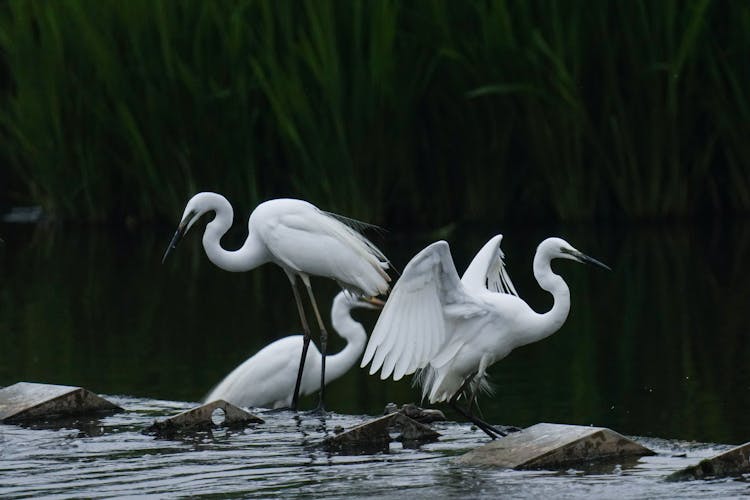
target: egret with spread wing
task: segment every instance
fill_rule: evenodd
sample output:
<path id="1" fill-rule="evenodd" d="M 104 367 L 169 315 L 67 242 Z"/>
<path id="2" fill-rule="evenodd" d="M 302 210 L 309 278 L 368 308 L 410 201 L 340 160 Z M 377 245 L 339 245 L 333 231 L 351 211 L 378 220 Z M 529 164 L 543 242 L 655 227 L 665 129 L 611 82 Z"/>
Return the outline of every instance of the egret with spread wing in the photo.
<path id="1" fill-rule="evenodd" d="M 347 218 L 322 211 L 308 202 L 294 199 L 273 199 L 260 204 L 251 213 L 248 222 L 248 237 L 239 249 L 232 251 L 224 249 L 219 242 L 232 224 L 233 210 L 227 199 L 216 193 L 204 192 L 195 195 L 188 202 L 177 230 L 164 255 L 163 261 L 199 218 L 206 213 L 214 212 L 216 217 L 205 227 L 202 242 L 209 260 L 222 269 L 235 272 L 249 271 L 265 263 L 274 263 L 283 269 L 290 280 L 303 329 L 304 337 L 292 406 L 296 410 L 302 375 L 310 340 L 310 331 L 296 282 L 298 276 L 305 286 L 321 332 L 321 352 L 320 409 L 324 410 L 325 360 L 327 334 L 318 309 L 310 282 L 310 276 L 320 276 L 334 279 L 343 289 L 356 296 L 371 297 L 388 292 L 390 278 L 387 273 L 389 262 L 380 250 L 351 226 L 361 224 Z"/>
<path id="2" fill-rule="evenodd" d="M 558 330 L 566 320 L 570 307 L 570 294 L 566 282 L 551 270 L 551 260 L 557 258 L 591 263 L 609 269 L 606 265 L 582 253 L 560 238 L 548 238 L 538 246 L 533 263 L 534 275 L 542 289 L 551 293 L 554 299 L 553 307 L 547 313 L 537 313 L 519 298 L 504 266 L 500 243 L 503 236 L 497 235 L 489 241 L 475 257 L 461 280 L 458 276 L 447 242 L 439 241 L 428 246 L 411 259 L 393 290 L 374 329 L 364 355 L 361 366 L 371 363 L 370 375 L 380 370 L 381 379 L 392 377 L 397 380 L 418 370 L 424 398 L 431 403 L 446 401 L 493 438 L 504 434 L 473 415 L 471 408 L 477 389 L 486 386 L 486 369 L 506 356 L 515 348 L 544 339 Z M 465 389 L 470 394 L 466 412 L 455 404 Z"/>
<path id="3" fill-rule="evenodd" d="M 304 335 L 294 335 L 277 340 L 262 349 L 234 369 L 206 396 L 205 403 L 221 399 L 240 406 L 280 408 L 289 406 L 292 402 L 298 366 L 299 354 L 304 342 Z M 331 310 L 331 323 L 335 332 L 347 341 L 346 345 L 340 352 L 326 357 L 327 366 L 324 383 L 328 384 L 345 374 L 357 361 L 364 350 L 368 338 L 363 325 L 352 318 L 350 310 L 357 308 L 378 309 L 383 306 L 382 301 L 374 298 L 364 298 L 356 299 L 340 291 L 334 299 Z M 313 342 L 308 351 L 300 388 L 300 395 L 313 394 L 319 387 L 318 383 L 321 375 L 321 363 L 318 351 Z"/>

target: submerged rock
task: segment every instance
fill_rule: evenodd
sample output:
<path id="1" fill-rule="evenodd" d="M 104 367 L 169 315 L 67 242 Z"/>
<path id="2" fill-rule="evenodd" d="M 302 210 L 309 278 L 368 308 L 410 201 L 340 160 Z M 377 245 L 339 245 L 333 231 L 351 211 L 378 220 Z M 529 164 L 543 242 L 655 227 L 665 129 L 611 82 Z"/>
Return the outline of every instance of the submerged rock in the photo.
<path id="1" fill-rule="evenodd" d="M 324 440 L 322 447 L 329 451 L 347 454 L 365 454 L 389 451 L 391 441 L 401 441 L 405 447 L 415 447 L 423 443 L 433 441 L 439 438 L 440 434 L 429 427 L 406 416 L 397 411 L 356 426 Z M 392 438 L 391 431 L 399 432 L 398 436 Z"/>
<path id="2" fill-rule="evenodd" d="M 709 479 L 725 477 L 738 476 L 746 473 L 750 473 L 750 441 L 713 457 L 701 461 L 697 464 L 686 468 L 676 472 L 667 477 L 667 481 L 678 481 L 698 479 Z"/>
<path id="3" fill-rule="evenodd" d="M 264 420 L 224 400 L 217 400 L 185 411 L 161 421 L 156 421 L 143 432 L 161 437 L 170 437 L 174 435 L 209 430 L 221 427 L 240 427 L 255 423 L 264 423 Z M 214 412 L 218 409 L 223 411 L 223 421 L 219 423 L 213 421 Z"/>
<path id="4" fill-rule="evenodd" d="M 93 416 L 124 411 L 120 407 L 84 388 L 71 386 L 23 382 L 19 382 L 13 385 L 0 389 L 0 423 L 15 423 L 64 418 L 74 416 Z"/>
<path id="5" fill-rule="evenodd" d="M 545 423 L 540 423 L 487 444 L 458 457 L 457 462 L 470 465 L 484 465 L 520 469 L 555 469 L 564 468 L 576 463 L 601 461 L 609 459 L 635 456 L 654 455 L 653 451 L 607 428 Z"/>
<path id="6" fill-rule="evenodd" d="M 384 410 L 384 415 L 387 415 L 398 412 L 418 422 L 425 424 L 438 421 L 445 421 L 446 417 L 442 411 L 435 409 L 424 409 L 412 403 L 405 404 L 400 408 L 394 403 L 388 403 Z"/>

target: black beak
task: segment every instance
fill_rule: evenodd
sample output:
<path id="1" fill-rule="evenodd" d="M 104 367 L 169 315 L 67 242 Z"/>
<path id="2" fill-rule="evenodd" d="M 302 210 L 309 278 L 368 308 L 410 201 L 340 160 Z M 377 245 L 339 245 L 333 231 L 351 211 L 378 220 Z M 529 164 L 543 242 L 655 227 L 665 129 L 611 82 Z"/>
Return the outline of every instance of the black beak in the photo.
<path id="1" fill-rule="evenodd" d="M 179 225 L 166 250 L 162 259 L 162 263 L 164 263 L 168 256 L 176 247 L 183 237 L 191 217 L 186 217 Z"/>
<path id="2" fill-rule="evenodd" d="M 589 263 L 603 268 L 607 270 L 611 271 L 611 268 L 605 264 L 595 259 L 584 254 L 579 252 L 575 255 L 581 262 L 585 263 Z"/>

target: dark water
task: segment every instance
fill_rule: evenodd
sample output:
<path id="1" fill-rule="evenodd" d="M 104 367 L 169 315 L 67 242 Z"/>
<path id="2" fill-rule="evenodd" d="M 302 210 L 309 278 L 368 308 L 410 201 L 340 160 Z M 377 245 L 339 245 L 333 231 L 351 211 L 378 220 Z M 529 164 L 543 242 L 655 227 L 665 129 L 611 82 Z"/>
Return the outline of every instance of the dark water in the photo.
<path id="1" fill-rule="evenodd" d="M 160 260 L 173 228 L 147 228 L 121 233 L 91 229 L 4 226 L 0 230 L 6 244 L 0 247 L 0 386 L 23 380 L 84 386 L 102 394 L 120 395 L 137 413 L 108 418 L 102 437 L 79 437 L 76 430 L 32 431 L 9 426 L 3 427 L 1 460 L 25 457 L 10 468 L 39 466 L 62 485 L 74 455 L 77 467 L 94 467 L 100 456 L 113 468 L 125 467 L 125 476 L 113 472 L 112 493 L 127 491 L 122 484 L 141 470 L 154 481 L 143 492 L 170 491 L 169 474 L 185 474 L 187 488 L 202 485 L 198 470 L 213 462 L 207 483 L 240 482 L 245 486 L 209 491 L 226 492 L 250 491 L 254 466 L 240 459 L 246 449 L 263 445 L 264 434 L 245 433 L 212 438 L 205 443 L 165 443 L 141 436 L 135 430 L 149 412 L 166 414 L 174 406 L 159 400 L 195 402 L 238 363 L 279 336 L 299 332 L 298 319 L 286 276 L 272 265 L 241 275 L 218 270 L 205 259 L 198 234 L 191 234 L 165 266 Z M 736 223 L 719 226 L 581 227 L 503 228 L 503 246 L 511 275 L 522 297 L 539 311 L 552 304 L 531 277 L 531 259 L 537 243 L 550 234 L 564 237 L 580 250 L 611 265 L 613 272 L 566 261 L 554 266 L 571 287 L 572 311 L 563 328 L 547 340 L 519 349 L 490 370 L 497 394 L 480 402 L 489 421 L 525 426 L 544 421 L 608 426 L 625 434 L 706 443 L 742 443 L 750 437 L 750 343 L 746 310 L 750 293 L 750 223 Z M 385 458 L 346 459 L 279 449 L 277 472 L 259 471 L 259 488 L 301 494 L 316 474 L 410 484 L 422 473 L 434 478 L 417 480 L 420 493 L 442 484 L 477 493 L 545 494 L 539 490 L 502 490 L 500 484 L 528 481 L 530 472 L 466 472 L 444 463 L 448 456 L 484 439 L 463 425 L 447 425 L 452 438 L 421 451 L 408 451 Z M 407 381 L 385 383 L 357 368 L 330 386 L 327 406 L 346 422 L 360 418 L 346 415 L 379 414 L 386 402 L 416 402 L 419 393 Z M 498 228 L 485 225 L 465 225 L 438 235 L 385 235 L 374 238 L 399 268 L 428 243 L 444 236 L 451 244 L 459 271 Z M 322 431 L 293 429 L 290 422 L 270 438 L 299 446 L 302 436 Z M 337 290 L 332 284 L 318 278 L 314 283 L 320 303 L 328 303 Z M 597 479 L 589 479 L 570 494 L 601 493 Z M 538 473 L 553 480 L 538 484 L 552 492 L 570 477 Z M 226 247 L 236 247 L 245 235 L 239 225 L 225 239 Z M 79 490 L 82 497 L 106 482 L 107 471 L 101 476 Z M 355 315 L 371 330 L 376 314 L 364 310 Z M 0 496 L 7 475 L 7 464 L 0 471 Z M 21 484 L 5 493 L 35 491 Z M 302 405 L 312 409 L 316 399 L 308 397 Z M 408 471 L 396 464 L 401 459 L 410 461 Z M 346 492 L 328 485 L 331 496 Z M 394 467 L 408 476 L 389 475 Z"/>
<path id="2" fill-rule="evenodd" d="M 588 469 L 574 468 L 559 472 L 499 470 L 455 465 L 452 458 L 487 441 L 483 434 L 456 423 L 437 423 L 434 428 L 443 434 L 439 441 L 416 449 L 406 449 L 395 443 L 388 454 L 352 456 L 331 455 L 314 447 L 338 425 L 348 427 L 361 422 L 364 417 L 334 414 L 325 419 L 288 412 L 258 412 L 267 422 L 239 432 L 220 430 L 183 439 L 161 440 L 139 432 L 156 418 L 190 407 L 185 403 L 117 397 L 111 399 L 130 411 L 76 427 L 58 430 L 30 429 L 14 426 L 0 426 L 0 495 L 4 498 L 28 497 L 63 498 L 127 497 L 137 495 L 176 497 L 195 495 L 226 497 L 343 498 L 427 498 L 546 498 L 584 497 L 591 498 L 709 498 L 737 496 L 748 493 L 747 482 L 730 479 L 703 482 L 669 483 L 662 480 L 666 474 L 724 450 L 726 446 L 701 444 L 642 438 L 642 442 L 659 453 L 655 456 Z"/>

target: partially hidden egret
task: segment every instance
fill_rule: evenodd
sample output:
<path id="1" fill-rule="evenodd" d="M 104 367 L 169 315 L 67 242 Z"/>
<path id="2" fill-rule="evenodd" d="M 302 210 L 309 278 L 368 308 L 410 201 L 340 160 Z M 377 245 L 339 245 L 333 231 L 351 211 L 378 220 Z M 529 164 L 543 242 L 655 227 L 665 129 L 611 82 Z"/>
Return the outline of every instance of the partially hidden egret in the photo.
<path id="1" fill-rule="evenodd" d="M 221 381 L 203 400 L 209 402 L 222 399 L 238 406 L 279 408 L 289 407 L 292 402 L 299 360 L 299 353 L 303 346 L 304 335 L 293 335 L 275 341 L 262 349 L 238 366 Z M 326 357 L 325 385 L 345 374 L 359 359 L 365 347 L 367 336 L 364 327 L 350 316 L 351 310 L 357 308 L 378 309 L 383 306 L 383 302 L 375 298 L 354 298 L 340 291 L 333 301 L 331 312 L 331 321 L 334 331 L 348 342 L 340 352 Z M 320 355 L 313 342 L 307 354 L 299 393 L 304 396 L 318 391 L 321 372 L 321 364 Z"/>
<path id="2" fill-rule="evenodd" d="M 310 282 L 310 276 L 320 276 L 333 279 L 345 290 L 355 296 L 371 297 L 388 292 L 390 279 L 386 271 L 389 267 L 389 261 L 379 249 L 355 229 L 360 223 L 347 218 L 326 212 L 305 201 L 293 199 L 274 199 L 259 204 L 250 214 L 248 222 L 248 237 L 239 249 L 232 251 L 221 248 L 220 239 L 232 225 L 233 211 L 227 199 L 217 193 L 201 192 L 192 197 L 187 204 L 177 230 L 164 255 L 163 261 L 199 218 L 206 213 L 215 212 L 215 218 L 207 224 L 201 241 L 210 261 L 224 270 L 236 272 L 249 271 L 265 263 L 274 263 L 283 269 L 290 280 L 304 334 L 292 408 L 296 410 L 302 376 L 310 340 L 310 331 L 296 282 L 297 276 L 304 283 L 321 332 L 321 352 L 320 409 L 324 410 L 325 358 L 327 343 L 327 333 L 319 312 Z"/>
<path id="3" fill-rule="evenodd" d="M 486 373 L 488 367 L 507 356 L 515 348 L 544 339 L 558 330 L 566 320 L 570 307 L 570 291 L 564 280 L 551 270 L 551 259 L 559 258 L 594 264 L 609 269 L 606 265 L 581 253 L 561 238 L 548 238 L 539 244 L 533 262 L 533 273 L 541 288 L 551 293 L 554 299 L 553 307 L 546 313 L 537 313 L 518 296 L 505 268 L 500 243 L 503 235 L 497 235 L 487 242 L 468 267 L 463 277 L 459 279 L 447 241 L 438 241 L 428 246 L 412 258 L 394 287 L 374 328 L 361 363 L 362 368 L 371 362 L 370 375 L 380 370 L 380 379 L 399 379 L 420 370 L 417 380 L 422 386 L 423 397 L 431 403 L 447 401 L 451 406 L 473 422 L 493 439 L 505 434 L 471 414 L 477 390 L 489 388 Z M 466 412 L 456 404 L 463 392 L 468 394 Z"/>

